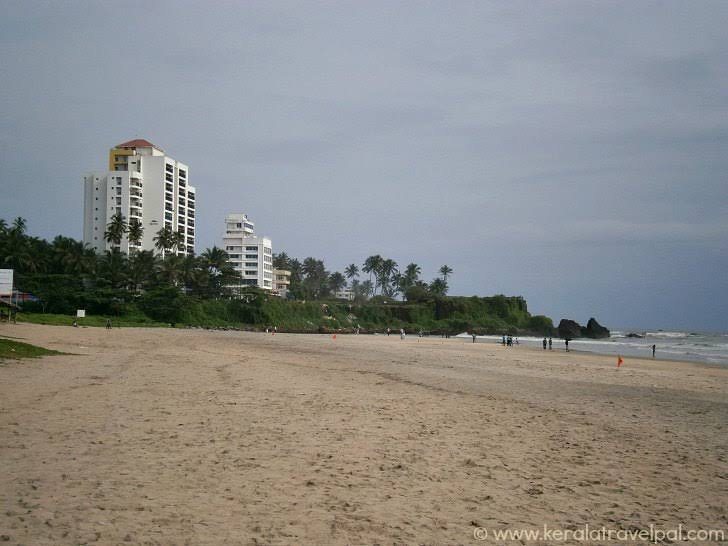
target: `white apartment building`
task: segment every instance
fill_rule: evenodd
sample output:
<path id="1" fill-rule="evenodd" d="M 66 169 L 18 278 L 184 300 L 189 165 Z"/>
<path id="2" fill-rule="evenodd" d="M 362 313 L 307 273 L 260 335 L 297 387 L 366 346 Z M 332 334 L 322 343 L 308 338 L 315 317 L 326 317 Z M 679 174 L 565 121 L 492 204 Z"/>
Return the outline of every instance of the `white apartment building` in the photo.
<path id="1" fill-rule="evenodd" d="M 240 213 L 226 215 L 225 221 L 226 228 L 223 240 L 223 247 L 227 253 L 234 268 L 240 275 L 240 286 L 255 286 L 267 290 L 273 290 L 273 267 L 272 244 L 270 239 L 263 237 L 257 237 L 254 233 L 254 223 L 248 219 L 247 215 Z"/>
<path id="2" fill-rule="evenodd" d="M 120 251 L 127 253 L 131 250 L 155 250 L 154 238 L 162 227 L 167 227 L 182 234 L 185 238 L 176 253 L 183 255 L 195 253 L 195 188 L 189 185 L 189 171 L 188 166 L 168 156 L 157 146 L 143 139 L 137 139 L 117 145 L 109 151 L 109 170 L 105 172 L 94 172 L 84 175 L 84 226 L 83 241 L 98 252 L 110 250 L 112 245 L 104 240 L 104 231 L 114 213 L 121 213 L 127 222 L 136 219 L 141 223 L 144 229 L 143 237 L 139 245 L 130 244 L 126 236 L 121 240 Z"/>

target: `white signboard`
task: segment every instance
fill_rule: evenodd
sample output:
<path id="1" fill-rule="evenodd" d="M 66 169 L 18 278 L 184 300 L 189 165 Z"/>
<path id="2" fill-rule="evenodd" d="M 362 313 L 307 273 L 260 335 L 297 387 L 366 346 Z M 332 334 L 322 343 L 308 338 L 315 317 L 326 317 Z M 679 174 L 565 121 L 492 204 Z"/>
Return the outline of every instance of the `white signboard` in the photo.
<path id="1" fill-rule="evenodd" d="M 12 296 L 13 290 L 13 269 L 0 269 L 0 296 Z"/>
<path id="2" fill-rule="evenodd" d="M 84 318 L 85 316 L 85 310 L 83 310 L 79 309 L 78 311 L 77 309 L 77 318 Z"/>

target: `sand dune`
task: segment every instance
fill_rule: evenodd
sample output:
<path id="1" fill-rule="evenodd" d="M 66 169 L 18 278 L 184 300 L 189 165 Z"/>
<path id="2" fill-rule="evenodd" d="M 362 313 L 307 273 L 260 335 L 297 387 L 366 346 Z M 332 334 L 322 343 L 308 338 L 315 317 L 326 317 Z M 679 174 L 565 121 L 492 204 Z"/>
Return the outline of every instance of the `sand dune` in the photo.
<path id="1" fill-rule="evenodd" d="M 473 529 L 576 528 L 581 526 L 634 529 L 678 527 L 728 530 L 728 369 L 703 365 L 630 359 L 617 371 L 614 358 L 453 340 L 365 336 L 315 336 L 146 329 L 103 330 L 2 324 L 0 333 L 75 355 L 0 364 L 0 536 L 10 544 L 453 544 L 496 543 L 492 538 L 476 542 Z"/>

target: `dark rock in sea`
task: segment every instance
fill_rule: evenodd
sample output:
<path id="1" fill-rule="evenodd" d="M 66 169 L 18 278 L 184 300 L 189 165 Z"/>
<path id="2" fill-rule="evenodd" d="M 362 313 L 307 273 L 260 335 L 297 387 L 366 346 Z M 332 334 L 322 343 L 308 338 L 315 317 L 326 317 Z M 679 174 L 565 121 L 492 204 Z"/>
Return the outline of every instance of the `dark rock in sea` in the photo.
<path id="1" fill-rule="evenodd" d="M 606 338 L 610 338 L 610 331 L 605 327 L 599 324 L 594 318 L 590 318 L 585 329 L 584 328 L 583 334 L 587 337 L 597 339 Z"/>
<path id="2" fill-rule="evenodd" d="M 624 337 L 631 338 L 637 338 L 641 339 L 644 338 L 644 335 L 639 334 L 635 333 L 629 333 Z"/>
<path id="3" fill-rule="evenodd" d="M 576 322 L 572 320 L 567 319 L 562 319 L 559 323 L 558 328 L 557 328 L 559 337 L 565 339 L 573 339 L 578 338 L 582 336 L 582 327 Z"/>

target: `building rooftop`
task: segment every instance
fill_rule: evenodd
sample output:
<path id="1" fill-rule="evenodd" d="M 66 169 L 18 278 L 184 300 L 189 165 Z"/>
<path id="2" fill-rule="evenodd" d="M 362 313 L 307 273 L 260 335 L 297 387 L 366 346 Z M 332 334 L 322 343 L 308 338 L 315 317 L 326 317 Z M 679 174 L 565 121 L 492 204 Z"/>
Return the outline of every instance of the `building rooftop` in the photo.
<path id="1" fill-rule="evenodd" d="M 132 148 L 151 147 L 163 152 L 161 148 L 150 142 L 144 139 L 134 139 L 118 145 L 117 144 L 116 148 Z"/>

